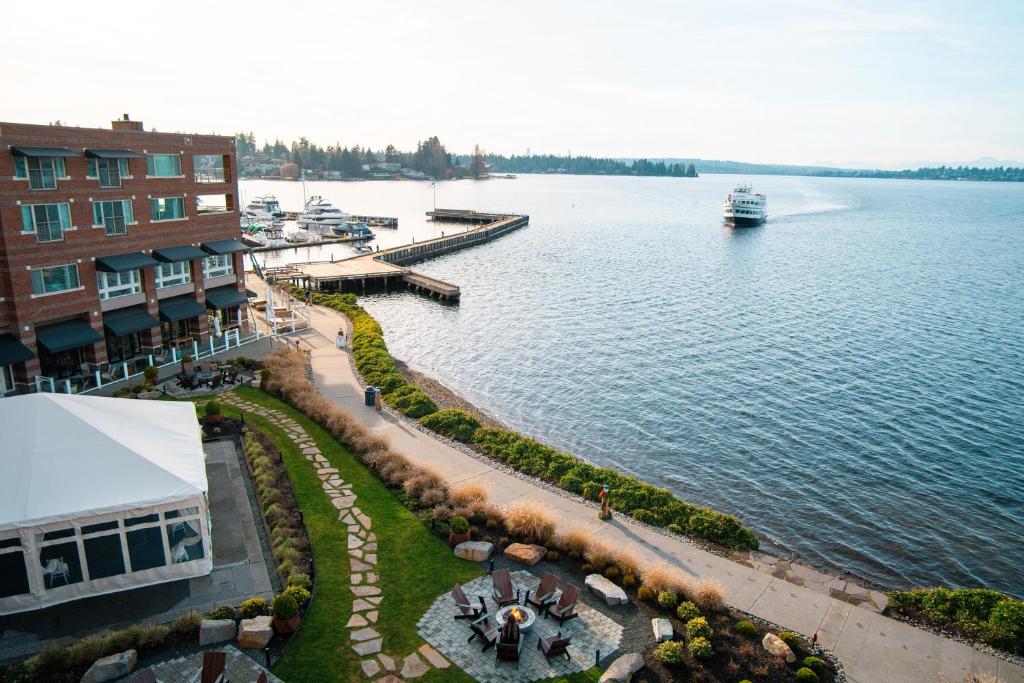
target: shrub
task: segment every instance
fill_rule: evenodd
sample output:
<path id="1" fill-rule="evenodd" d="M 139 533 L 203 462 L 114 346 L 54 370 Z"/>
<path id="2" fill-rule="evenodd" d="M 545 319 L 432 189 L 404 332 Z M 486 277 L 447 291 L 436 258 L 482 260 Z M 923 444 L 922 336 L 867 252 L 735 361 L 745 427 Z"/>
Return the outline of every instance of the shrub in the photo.
<path id="1" fill-rule="evenodd" d="M 450 521 L 449 524 L 451 532 L 455 534 L 464 534 L 468 532 L 469 528 L 469 524 L 465 517 L 461 516 L 453 516 Z"/>
<path id="2" fill-rule="evenodd" d="M 637 584 L 637 580 L 634 574 L 624 574 L 622 578 L 622 585 L 625 587 L 633 587 Z"/>
<path id="3" fill-rule="evenodd" d="M 658 602 L 661 607 L 668 610 L 674 610 L 676 607 L 678 602 L 678 598 L 677 594 L 669 590 L 663 590 L 658 592 Z"/>
<path id="4" fill-rule="evenodd" d="M 140 632 L 138 646 L 140 650 L 149 651 L 155 650 L 163 646 L 169 633 L 169 628 L 161 624 L 147 624 Z"/>
<path id="5" fill-rule="evenodd" d="M 819 679 L 818 674 L 810 668 L 802 667 L 796 671 L 795 678 L 798 683 L 817 683 Z"/>
<path id="6" fill-rule="evenodd" d="M 499 524 L 497 520 L 489 517 L 486 521 L 486 527 L 491 530 L 494 530 L 498 528 Z"/>
<path id="7" fill-rule="evenodd" d="M 298 605 L 295 597 L 287 593 L 282 593 L 274 598 L 272 605 L 273 616 L 284 621 L 290 619 L 296 615 L 298 611 Z"/>
<path id="8" fill-rule="evenodd" d="M 698 616 L 686 622 L 687 637 L 690 639 L 701 637 L 709 639 L 713 636 L 713 630 L 704 617 Z"/>
<path id="9" fill-rule="evenodd" d="M 449 500 L 456 505 L 466 505 L 478 501 L 486 501 L 488 494 L 488 489 L 483 483 L 477 482 L 466 482 L 452 486 L 449 493 Z"/>
<path id="10" fill-rule="evenodd" d="M 445 493 L 443 489 L 439 487 L 429 487 L 421 492 L 419 497 L 420 503 L 426 506 L 435 506 L 445 501 Z"/>
<path id="11" fill-rule="evenodd" d="M 679 524 L 671 523 L 667 525 L 666 529 L 671 533 L 679 535 L 684 535 L 684 530 Z"/>
<path id="12" fill-rule="evenodd" d="M 229 605 L 223 605 L 215 608 L 206 614 L 206 618 L 209 619 L 214 620 L 235 619 L 235 608 Z"/>
<path id="13" fill-rule="evenodd" d="M 788 646 L 795 651 L 801 644 L 800 638 L 793 631 L 783 630 L 776 635 Z"/>
<path id="14" fill-rule="evenodd" d="M 560 556 L 558 552 L 553 550 L 549 550 L 545 555 L 546 560 L 550 562 L 557 562 Z"/>
<path id="15" fill-rule="evenodd" d="M 700 612 L 694 603 L 687 601 L 679 603 L 676 609 L 676 616 L 685 624 L 700 616 Z"/>
<path id="16" fill-rule="evenodd" d="M 430 429 L 443 435 L 462 442 L 471 442 L 476 431 L 481 426 L 479 420 L 472 415 L 461 410 L 453 408 L 449 408 L 435 412 L 420 419 L 420 423 Z"/>
<path id="17" fill-rule="evenodd" d="M 603 485 L 597 482 L 589 481 L 583 484 L 581 492 L 582 497 L 589 500 L 597 500 L 598 496 L 603 489 Z"/>
<path id="18" fill-rule="evenodd" d="M 646 586 L 642 585 L 637 591 L 637 595 L 638 599 L 642 601 L 649 602 L 655 599 L 656 595 L 652 589 Z"/>
<path id="19" fill-rule="evenodd" d="M 689 577 L 676 567 L 663 563 L 659 563 L 644 568 L 641 576 L 643 584 L 658 592 L 666 590 L 681 594 L 688 594 L 691 582 Z"/>
<path id="20" fill-rule="evenodd" d="M 202 617 L 198 611 L 191 610 L 177 616 L 172 623 L 170 627 L 170 632 L 175 635 L 183 639 L 197 633 L 199 628 Z"/>
<path id="21" fill-rule="evenodd" d="M 759 631 L 753 623 L 747 620 L 742 620 L 737 622 L 734 629 L 738 634 L 744 637 L 753 639 L 759 637 Z"/>
<path id="22" fill-rule="evenodd" d="M 702 578 L 696 582 L 690 592 L 693 602 L 702 610 L 706 612 L 717 612 L 721 610 L 725 604 L 724 593 L 724 587 L 718 580 L 711 578 Z"/>
<path id="23" fill-rule="evenodd" d="M 591 565 L 587 563 L 583 563 L 580 568 L 580 571 L 585 574 L 590 574 L 594 572 L 595 568 Z"/>
<path id="24" fill-rule="evenodd" d="M 604 576 L 609 579 L 614 580 L 620 576 L 620 570 L 615 566 L 608 566 L 604 572 Z"/>
<path id="25" fill-rule="evenodd" d="M 204 411 L 205 415 L 208 417 L 221 416 L 221 408 L 220 403 L 214 400 L 210 400 L 206 405 Z"/>
<path id="26" fill-rule="evenodd" d="M 582 527 L 574 527 L 558 538 L 558 545 L 571 553 L 575 553 L 578 557 L 583 555 L 590 543 L 590 532 Z"/>
<path id="27" fill-rule="evenodd" d="M 241 609 L 242 617 L 248 619 L 258 616 L 262 616 L 267 614 L 267 604 L 265 599 L 261 598 L 249 598 L 242 603 Z"/>
<path id="28" fill-rule="evenodd" d="M 593 565 L 599 569 L 602 569 L 612 564 L 614 560 L 614 550 L 609 544 L 602 540 L 593 538 L 584 552 L 584 557 Z"/>
<path id="29" fill-rule="evenodd" d="M 707 659 L 713 656 L 713 649 L 710 640 L 704 637 L 696 637 L 689 640 L 687 647 L 688 654 L 695 659 Z"/>
<path id="30" fill-rule="evenodd" d="M 523 500 L 512 504 L 505 513 L 505 527 L 513 534 L 530 538 L 542 545 L 546 545 L 554 537 L 555 525 L 555 518 L 548 506 L 532 501 Z"/>
<path id="31" fill-rule="evenodd" d="M 654 650 L 654 657 L 663 663 L 670 665 L 677 665 L 683 662 L 685 657 L 686 649 L 683 643 L 676 641 L 665 641 L 656 646 Z"/>
<path id="32" fill-rule="evenodd" d="M 988 617 L 988 621 L 992 624 L 1007 631 L 1014 638 L 1024 641 L 1024 601 L 1007 598 L 995 604 Z"/>
<path id="33" fill-rule="evenodd" d="M 296 572 L 289 575 L 287 581 L 287 586 L 297 586 L 309 590 L 312 586 L 312 582 L 308 574 Z"/>
<path id="34" fill-rule="evenodd" d="M 299 586 L 289 586 L 285 589 L 284 593 L 293 597 L 298 605 L 302 605 L 308 602 L 311 597 L 310 591 Z"/>
<path id="35" fill-rule="evenodd" d="M 437 405 L 427 394 L 417 387 L 407 384 L 384 396 L 386 403 L 402 414 L 414 419 L 418 419 L 430 414 L 437 410 Z"/>
<path id="36" fill-rule="evenodd" d="M 153 365 L 147 365 L 144 370 L 144 376 L 146 384 L 155 385 L 158 379 L 159 370 Z"/>
<path id="37" fill-rule="evenodd" d="M 820 677 L 825 675 L 827 671 L 827 666 L 823 660 L 814 656 L 808 656 L 802 662 L 803 666 L 811 670 Z"/>

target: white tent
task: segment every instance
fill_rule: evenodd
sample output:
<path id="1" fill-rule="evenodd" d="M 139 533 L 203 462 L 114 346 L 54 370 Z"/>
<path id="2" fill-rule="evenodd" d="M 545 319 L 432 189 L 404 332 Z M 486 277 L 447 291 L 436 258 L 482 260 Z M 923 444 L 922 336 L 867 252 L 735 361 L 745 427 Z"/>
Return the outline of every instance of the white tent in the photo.
<path id="1" fill-rule="evenodd" d="M 41 393 L 0 399 L 0 432 L 4 438 L 0 456 L 0 614 L 21 612 L 84 597 L 207 574 L 213 569 L 204 453 L 193 404 Z"/>

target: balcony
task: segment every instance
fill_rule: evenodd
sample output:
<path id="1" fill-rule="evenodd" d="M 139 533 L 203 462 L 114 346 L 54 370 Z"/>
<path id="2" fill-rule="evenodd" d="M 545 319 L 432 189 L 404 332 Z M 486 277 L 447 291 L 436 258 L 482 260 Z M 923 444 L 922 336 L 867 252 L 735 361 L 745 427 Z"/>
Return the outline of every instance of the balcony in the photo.
<path id="1" fill-rule="evenodd" d="M 63 241 L 63 228 L 59 220 L 57 221 L 42 221 L 36 222 L 35 227 L 38 242 L 43 243 L 59 241 Z"/>

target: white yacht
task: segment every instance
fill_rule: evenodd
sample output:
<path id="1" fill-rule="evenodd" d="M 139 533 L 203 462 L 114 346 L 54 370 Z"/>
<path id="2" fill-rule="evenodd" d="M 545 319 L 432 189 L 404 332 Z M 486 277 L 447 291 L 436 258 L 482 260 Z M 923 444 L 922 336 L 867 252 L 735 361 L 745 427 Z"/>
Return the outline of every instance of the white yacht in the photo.
<path id="1" fill-rule="evenodd" d="M 351 215 L 335 207 L 321 196 L 313 195 L 306 203 L 303 211 L 298 217 L 296 222 L 299 227 L 317 234 L 331 233 L 333 227 L 342 225 L 351 220 Z"/>
<path id="2" fill-rule="evenodd" d="M 363 222 L 355 221 L 348 221 L 338 226 L 332 226 L 331 230 L 334 235 L 341 237 L 346 237 L 350 239 L 367 240 L 373 239 L 376 235 Z"/>
<path id="3" fill-rule="evenodd" d="M 743 183 L 735 188 L 724 203 L 723 212 L 724 218 L 738 226 L 745 225 L 756 225 L 762 223 L 767 217 L 767 208 L 766 195 L 759 193 L 754 193 L 750 185 Z"/>
<path id="4" fill-rule="evenodd" d="M 273 194 L 267 195 L 257 196 L 247 205 L 246 210 L 256 213 L 258 215 L 262 212 L 266 213 L 269 217 L 275 220 L 283 220 L 285 216 L 284 212 L 281 210 L 279 202 Z"/>

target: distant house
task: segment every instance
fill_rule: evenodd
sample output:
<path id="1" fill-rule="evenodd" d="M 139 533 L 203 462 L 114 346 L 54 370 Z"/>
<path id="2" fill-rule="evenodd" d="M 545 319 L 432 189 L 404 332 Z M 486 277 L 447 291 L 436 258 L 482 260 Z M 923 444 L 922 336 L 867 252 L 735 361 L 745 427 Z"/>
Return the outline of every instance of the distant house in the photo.
<path id="1" fill-rule="evenodd" d="M 412 179 L 427 179 L 429 176 L 423 172 L 411 169 L 405 168 L 401 168 L 401 174 L 406 177 Z"/>

